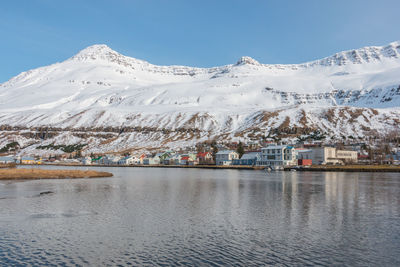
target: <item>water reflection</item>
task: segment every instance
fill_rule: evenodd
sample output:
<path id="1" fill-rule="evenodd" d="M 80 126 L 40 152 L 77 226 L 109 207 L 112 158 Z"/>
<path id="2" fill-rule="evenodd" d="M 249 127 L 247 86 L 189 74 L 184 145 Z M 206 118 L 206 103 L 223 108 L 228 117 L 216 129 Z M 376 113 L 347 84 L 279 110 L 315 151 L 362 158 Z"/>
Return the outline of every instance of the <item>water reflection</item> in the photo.
<path id="1" fill-rule="evenodd" d="M 281 264 L 288 265 L 399 265 L 400 199 L 400 182 L 397 174 L 386 174 L 279 172 L 265 173 L 261 171 L 162 169 L 130 168 L 111 168 L 115 175 L 112 179 L 45 180 L 3 184 L 0 188 L 0 206 L 2 213 L 0 220 L 0 262 L 4 265 L 17 265 L 23 262 L 40 265 L 55 261 L 59 264 L 104 265 L 130 264 L 139 265 L 152 264 L 223 265 L 233 264 L 250 265 Z M 38 197 L 30 197 L 47 190 L 55 193 Z"/>

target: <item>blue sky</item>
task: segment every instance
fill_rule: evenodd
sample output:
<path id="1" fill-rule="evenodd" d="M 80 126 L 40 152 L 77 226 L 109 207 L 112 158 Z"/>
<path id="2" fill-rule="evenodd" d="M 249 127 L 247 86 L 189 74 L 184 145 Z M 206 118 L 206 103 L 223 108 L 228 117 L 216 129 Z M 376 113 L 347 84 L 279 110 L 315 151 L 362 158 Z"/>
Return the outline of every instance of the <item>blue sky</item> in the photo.
<path id="1" fill-rule="evenodd" d="M 0 3 L 0 83 L 23 71 L 65 60 L 87 46 L 102 43 L 123 54 L 146 60 L 154 64 L 165 65 L 177 64 L 204 67 L 223 65 L 236 62 L 241 56 L 250 56 L 263 63 L 299 63 L 328 56 L 339 51 L 371 45 L 384 45 L 400 39 L 399 15 L 400 1 L 396 0 L 220 0 L 192 1 L 188 0 L 67 0 L 11 0 Z"/>

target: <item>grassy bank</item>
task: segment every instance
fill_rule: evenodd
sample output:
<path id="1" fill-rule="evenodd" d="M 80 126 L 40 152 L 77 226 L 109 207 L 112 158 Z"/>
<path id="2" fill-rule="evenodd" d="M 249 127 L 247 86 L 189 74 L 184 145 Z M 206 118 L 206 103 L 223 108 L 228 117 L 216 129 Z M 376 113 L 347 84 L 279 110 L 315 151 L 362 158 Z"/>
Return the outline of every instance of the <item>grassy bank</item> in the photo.
<path id="1" fill-rule="evenodd" d="M 61 179 L 82 178 L 108 177 L 113 176 L 112 173 L 106 172 L 102 172 L 91 170 L 55 170 L 33 169 L 20 169 L 15 168 L 11 169 L 0 169 L 0 180 L 8 180 L 13 179 L 17 180 L 34 179 Z"/>

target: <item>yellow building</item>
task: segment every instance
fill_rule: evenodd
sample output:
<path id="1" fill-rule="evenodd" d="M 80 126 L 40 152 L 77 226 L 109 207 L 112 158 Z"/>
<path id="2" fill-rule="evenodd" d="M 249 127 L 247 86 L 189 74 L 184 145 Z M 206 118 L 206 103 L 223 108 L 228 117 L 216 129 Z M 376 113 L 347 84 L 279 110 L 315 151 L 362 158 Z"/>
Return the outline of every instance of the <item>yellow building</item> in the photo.
<path id="1" fill-rule="evenodd" d="M 32 157 L 22 157 L 20 162 L 22 163 L 20 164 L 36 164 L 36 160 Z"/>

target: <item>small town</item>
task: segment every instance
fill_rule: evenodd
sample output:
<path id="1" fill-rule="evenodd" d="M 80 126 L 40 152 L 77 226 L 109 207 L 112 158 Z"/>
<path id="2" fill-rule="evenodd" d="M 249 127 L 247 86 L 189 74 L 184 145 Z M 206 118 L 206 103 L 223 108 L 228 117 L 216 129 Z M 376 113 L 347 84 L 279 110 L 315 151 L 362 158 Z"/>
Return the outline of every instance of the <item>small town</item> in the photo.
<path id="1" fill-rule="evenodd" d="M 26 156 L 4 155 L 0 157 L 0 164 L 40 164 L 118 166 L 178 166 L 215 166 L 234 167 L 243 166 L 260 168 L 264 167 L 274 170 L 281 170 L 285 168 L 302 167 L 306 168 L 312 165 L 333 165 L 338 166 L 351 165 L 389 165 L 393 166 L 400 165 L 400 148 L 395 145 L 390 149 L 373 150 L 368 148 L 362 143 L 347 145 L 327 145 L 316 142 L 297 144 L 265 143 L 263 147 L 256 147 L 252 144 L 247 144 L 240 142 L 235 142 L 227 144 L 209 143 L 200 143 L 194 147 L 190 147 L 176 151 L 168 150 L 151 153 L 126 153 L 122 154 L 112 153 L 101 155 L 91 153 L 87 155 L 80 150 L 59 155 L 52 155 L 50 150 L 48 156 Z"/>

